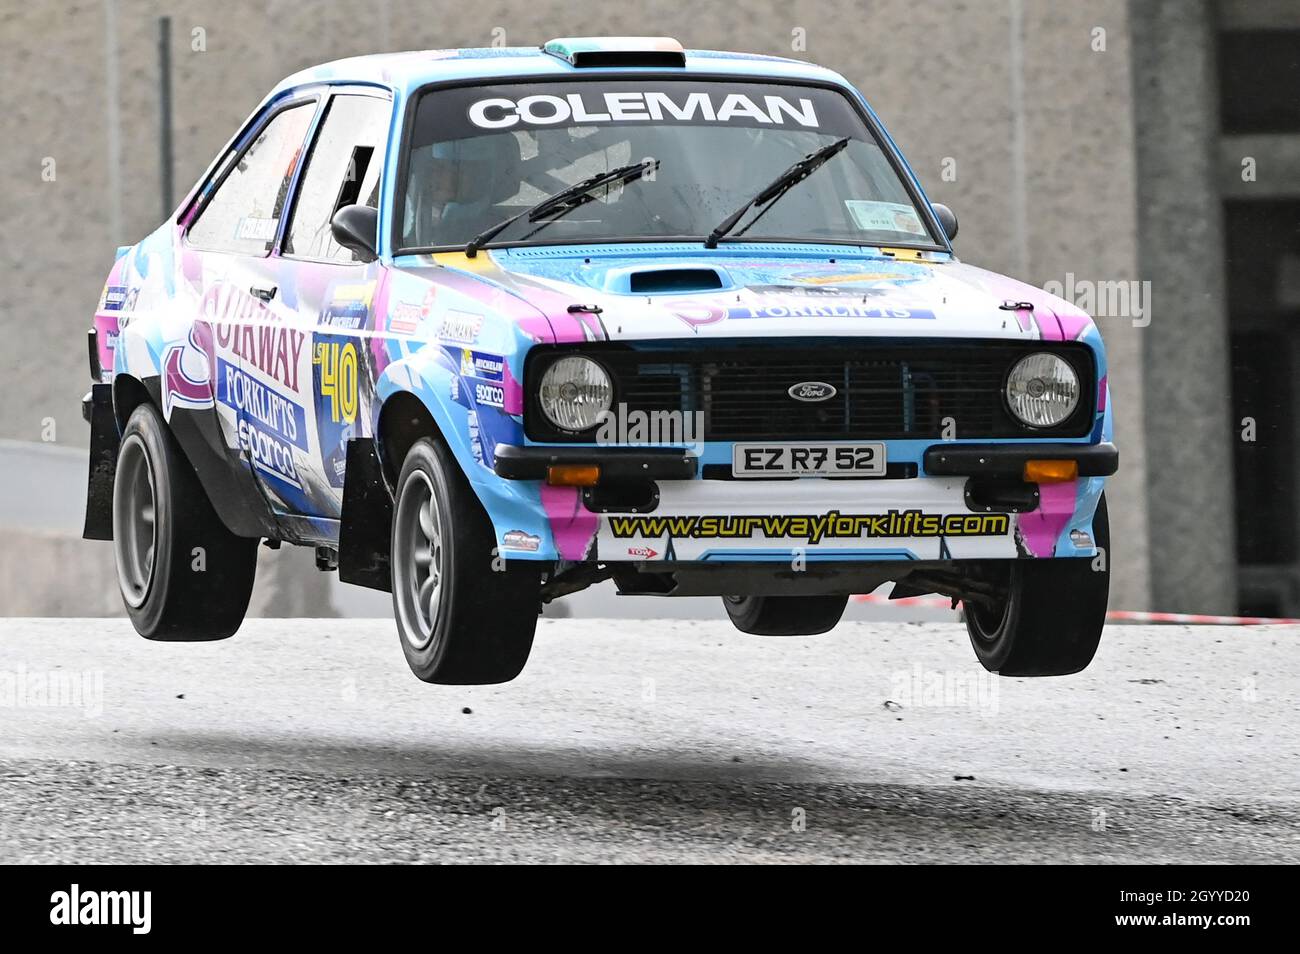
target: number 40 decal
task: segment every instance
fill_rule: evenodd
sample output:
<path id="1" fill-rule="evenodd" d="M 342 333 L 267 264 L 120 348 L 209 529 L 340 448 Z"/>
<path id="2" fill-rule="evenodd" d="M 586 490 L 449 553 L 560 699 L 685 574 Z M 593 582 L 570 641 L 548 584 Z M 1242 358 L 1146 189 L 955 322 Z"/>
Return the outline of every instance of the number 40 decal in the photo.
<path id="1" fill-rule="evenodd" d="M 351 423 L 355 421 L 358 407 L 358 361 L 355 345 L 351 342 L 318 342 L 315 347 L 314 363 L 319 366 L 319 387 L 322 403 L 328 402 L 332 423 Z"/>

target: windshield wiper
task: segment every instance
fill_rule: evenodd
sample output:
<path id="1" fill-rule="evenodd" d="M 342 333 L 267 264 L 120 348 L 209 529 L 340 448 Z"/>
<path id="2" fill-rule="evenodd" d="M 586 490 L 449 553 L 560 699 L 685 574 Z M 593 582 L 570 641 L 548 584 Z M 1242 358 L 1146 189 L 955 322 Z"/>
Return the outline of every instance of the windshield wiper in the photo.
<path id="1" fill-rule="evenodd" d="M 809 154 L 795 163 L 747 202 L 724 220 L 709 234 L 704 243 L 706 248 L 716 248 L 719 240 L 731 231 L 750 208 L 766 204 L 768 208 L 788 191 L 809 176 L 848 145 L 850 139 L 846 137 L 829 144 Z M 764 209 L 754 220 L 755 221 L 768 210 Z"/>
<path id="2" fill-rule="evenodd" d="M 529 222 L 535 222 L 545 217 L 559 217 L 595 199 L 593 192 L 603 186 L 608 186 L 616 183 L 627 184 L 659 168 L 659 159 L 651 160 L 620 166 L 582 180 L 543 199 L 532 206 L 488 228 L 469 241 L 464 250 L 467 257 L 473 258 L 484 245 L 499 233 L 521 218 L 527 217 Z"/>

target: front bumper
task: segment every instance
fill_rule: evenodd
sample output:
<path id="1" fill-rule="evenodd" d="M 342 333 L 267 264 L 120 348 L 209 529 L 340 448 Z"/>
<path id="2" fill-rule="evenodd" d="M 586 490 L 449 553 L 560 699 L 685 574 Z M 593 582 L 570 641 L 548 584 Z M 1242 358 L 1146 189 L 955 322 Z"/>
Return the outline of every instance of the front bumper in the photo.
<path id="1" fill-rule="evenodd" d="M 709 479 L 710 469 L 685 451 L 618 447 L 496 446 L 494 470 L 503 479 L 537 481 L 559 559 L 592 562 L 717 561 L 930 561 L 1094 556 L 1091 522 L 1105 477 L 1115 472 L 1119 456 L 1113 445 L 1007 443 L 970 445 L 936 444 L 921 452 L 922 474 L 908 478 L 745 480 Z M 1023 482 L 1024 464 L 1030 460 L 1071 460 L 1077 465 L 1077 479 L 1041 484 Z M 596 487 L 548 486 L 549 467 L 566 464 L 599 465 Z"/>
<path id="2" fill-rule="evenodd" d="M 514 480 L 546 480 L 550 467 L 560 465 L 595 465 L 601 467 L 601 479 L 605 481 L 637 480 L 690 480 L 697 474 L 697 458 L 682 450 L 660 449 L 592 447 L 520 446 L 499 444 L 495 447 L 493 469 L 498 476 Z"/>
<path id="3" fill-rule="evenodd" d="M 595 465 L 601 467 L 601 479 L 614 482 L 627 479 L 690 480 L 698 474 L 698 459 L 684 450 L 607 447 L 520 446 L 497 444 L 494 455 L 494 472 L 502 478 L 515 480 L 545 480 L 550 467 L 558 465 Z M 1079 477 L 1101 477 L 1113 475 L 1118 470 L 1119 452 L 1113 443 L 1105 442 L 1099 444 L 1035 443 L 936 444 L 922 454 L 925 475 L 1018 478 L 1029 460 L 1074 461 Z"/>
<path id="4" fill-rule="evenodd" d="M 939 476 L 1020 477 L 1028 461 L 1074 461 L 1079 477 L 1108 477 L 1117 471 L 1119 459 L 1118 449 L 1110 442 L 1090 445 L 1017 443 L 1013 444 L 947 444 L 932 446 L 923 455 L 925 473 Z"/>

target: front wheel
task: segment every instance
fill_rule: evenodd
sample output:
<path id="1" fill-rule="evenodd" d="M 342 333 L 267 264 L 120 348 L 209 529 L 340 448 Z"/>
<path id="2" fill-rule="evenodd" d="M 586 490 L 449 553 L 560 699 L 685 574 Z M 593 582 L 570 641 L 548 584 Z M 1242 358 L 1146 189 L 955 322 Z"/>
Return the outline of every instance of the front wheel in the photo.
<path id="1" fill-rule="evenodd" d="M 739 631 L 754 635 L 787 636 L 815 635 L 827 632 L 838 624 L 847 604 L 848 596 L 723 596 L 724 605 L 733 624 Z"/>
<path id="2" fill-rule="evenodd" d="M 986 670 L 1006 676 L 1044 676 L 1073 674 L 1087 667 L 1096 653 L 1103 630 L 1108 602 L 1110 552 L 1107 509 L 1104 494 L 1099 501 L 1092 526 L 1100 558 L 1075 558 L 1028 559 L 999 561 L 998 572 L 1006 595 L 990 604 L 967 601 L 964 605 L 967 629 L 977 657 Z"/>
<path id="3" fill-rule="evenodd" d="M 510 681 L 521 672 L 531 650 L 539 607 L 540 571 L 527 561 L 506 562 L 499 558 L 492 524 L 446 446 L 427 438 L 417 441 L 409 451 L 397 483 L 391 546 L 392 590 L 395 616 L 405 657 L 414 674 L 424 682 L 444 684 L 488 684 Z"/>

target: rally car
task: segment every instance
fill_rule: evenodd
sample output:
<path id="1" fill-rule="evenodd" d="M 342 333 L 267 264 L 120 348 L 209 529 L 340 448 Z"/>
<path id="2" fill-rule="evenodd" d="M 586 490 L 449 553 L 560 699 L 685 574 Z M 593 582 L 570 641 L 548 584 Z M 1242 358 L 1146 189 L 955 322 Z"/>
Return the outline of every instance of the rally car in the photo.
<path id="1" fill-rule="evenodd" d="M 226 145 L 172 217 L 139 244 L 118 250 L 90 331 L 92 457 L 85 536 L 113 540 L 122 595 L 135 629 L 151 640 L 209 640 L 233 635 L 247 610 L 259 542 L 314 547 L 318 565 L 348 582 L 391 592 L 402 648 L 414 674 L 432 683 L 509 681 L 525 666 L 541 605 L 610 578 L 624 594 L 721 597 L 732 622 L 747 634 L 812 635 L 835 627 L 850 596 L 893 582 L 892 596 L 939 593 L 963 604 L 974 653 L 987 669 L 1009 675 L 1070 674 L 1090 663 L 1104 623 L 1109 571 L 1104 479 L 1117 469 L 1103 341 L 1086 313 L 1034 287 L 957 261 L 953 212 L 932 203 L 862 95 L 835 72 L 787 59 L 685 49 L 670 38 L 562 38 L 536 48 L 435 51 L 352 58 L 300 72 L 279 84 Z"/>

